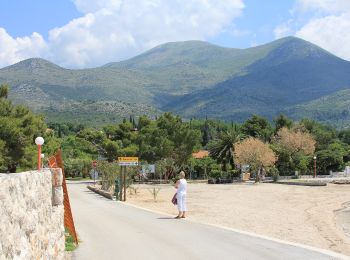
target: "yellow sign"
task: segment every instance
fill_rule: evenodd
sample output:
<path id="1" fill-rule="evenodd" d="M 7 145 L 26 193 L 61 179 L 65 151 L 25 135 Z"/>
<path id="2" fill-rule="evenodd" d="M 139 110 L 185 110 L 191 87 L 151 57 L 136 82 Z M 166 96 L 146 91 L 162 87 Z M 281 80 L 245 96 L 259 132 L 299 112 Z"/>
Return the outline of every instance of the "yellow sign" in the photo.
<path id="1" fill-rule="evenodd" d="M 120 166 L 137 166 L 138 164 L 138 157 L 118 157 L 118 162 Z"/>

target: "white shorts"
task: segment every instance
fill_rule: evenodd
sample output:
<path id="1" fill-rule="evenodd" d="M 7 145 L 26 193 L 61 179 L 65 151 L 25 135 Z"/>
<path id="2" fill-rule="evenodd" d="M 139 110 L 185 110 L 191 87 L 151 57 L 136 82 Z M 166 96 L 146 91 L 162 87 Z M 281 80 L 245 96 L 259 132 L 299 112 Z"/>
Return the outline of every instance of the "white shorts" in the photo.
<path id="1" fill-rule="evenodd" d="M 177 205 L 178 209 L 180 212 L 187 211 L 186 206 L 186 194 L 177 193 L 176 197 L 177 199 Z"/>

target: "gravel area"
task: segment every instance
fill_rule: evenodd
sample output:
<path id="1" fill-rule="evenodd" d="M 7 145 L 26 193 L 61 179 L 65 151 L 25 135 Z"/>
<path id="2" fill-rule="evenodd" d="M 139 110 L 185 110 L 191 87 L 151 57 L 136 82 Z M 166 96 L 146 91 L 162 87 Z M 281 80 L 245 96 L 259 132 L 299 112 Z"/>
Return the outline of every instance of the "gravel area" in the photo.
<path id="1" fill-rule="evenodd" d="M 264 183 L 256 184 L 248 183 L 216 185 L 201 184 L 189 184 L 187 200 L 188 208 L 188 219 L 199 222 L 219 225 L 290 241 L 326 249 L 345 254 L 350 255 L 350 243 L 349 228 L 350 211 L 346 208 L 350 199 L 350 185 L 343 185 L 329 184 L 323 187 L 313 187 L 280 185 Z M 171 204 L 171 199 L 176 190 L 170 185 L 134 185 L 137 194 L 127 192 L 127 202 L 141 207 L 160 212 L 177 215 L 177 208 Z M 151 191 L 154 187 L 160 189 L 155 202 Z"/>

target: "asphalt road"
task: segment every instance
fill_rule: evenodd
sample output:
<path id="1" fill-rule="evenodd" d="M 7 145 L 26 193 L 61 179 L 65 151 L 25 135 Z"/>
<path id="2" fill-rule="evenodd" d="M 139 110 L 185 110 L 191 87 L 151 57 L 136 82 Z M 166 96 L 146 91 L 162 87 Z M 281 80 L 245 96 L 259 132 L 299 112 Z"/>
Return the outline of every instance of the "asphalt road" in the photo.
<path id="1" fill-rule="evenodd" d="M 320 252 L 239 233 L 230 230 L 197 223 L 182 219 L 178 219 L 132 207 L 119 202 L 109 200 L 88 190 L 85 183 L 69 183 L 68 187 L 76 228 L 81 242 L 78 248 L 73 252 L 73 259 L 83 260 L 94 259 L 142 260 L 187 259 L 195 260 L 216 259 L 252 259 L 256 260 L 261 259 L 318 259 L 339 259 Z"/>

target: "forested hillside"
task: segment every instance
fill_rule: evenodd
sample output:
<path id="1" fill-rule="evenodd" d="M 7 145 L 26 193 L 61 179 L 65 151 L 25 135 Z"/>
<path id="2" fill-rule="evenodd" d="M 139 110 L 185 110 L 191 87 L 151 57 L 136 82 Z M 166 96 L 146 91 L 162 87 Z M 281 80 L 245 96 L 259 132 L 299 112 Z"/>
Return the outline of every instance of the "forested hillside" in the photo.
<path id="1" fill-rule="evenodd" d="M 340 127 L 349 125 L 349 118 L 344 115 L 344 109 L 333 110 L 332 115 L 317 112 L 320 98 L 326 107 L 332 107 L 335 99 L 325 97 L 350 88 L 350 62 L 341 59 L 311 43 L 294 37 L 288 37 L 263 45 L 246 49 L 235 49 L 225 48 L 199 41 L 177 42 L 164 44 L 126 61 L 110 63 L 98 68 L 75 70 L 62 68 L 45 60 L 34 58 L 0 69 L 0 83 L 7 83 L 10 87 L 9 98 L 18 104 L 26 104 L 35 111 L 44 113 L 47 117 L 47 121 L 77 121 L 88 124 L 92 123 L 86 119 L 89 114 L 100 122 L 114 122 L 128 117 L 170 111 L 174 112 L 185 118 L 202 118 L 209 117 L 242 122 L 253 114 L 258 113 L 271 119 L 280 113 L 285 113 L 298 120 L 305 115 L 299 112 L 307 106 L 307 116 L 323 122 L 334 124 Z"/>

